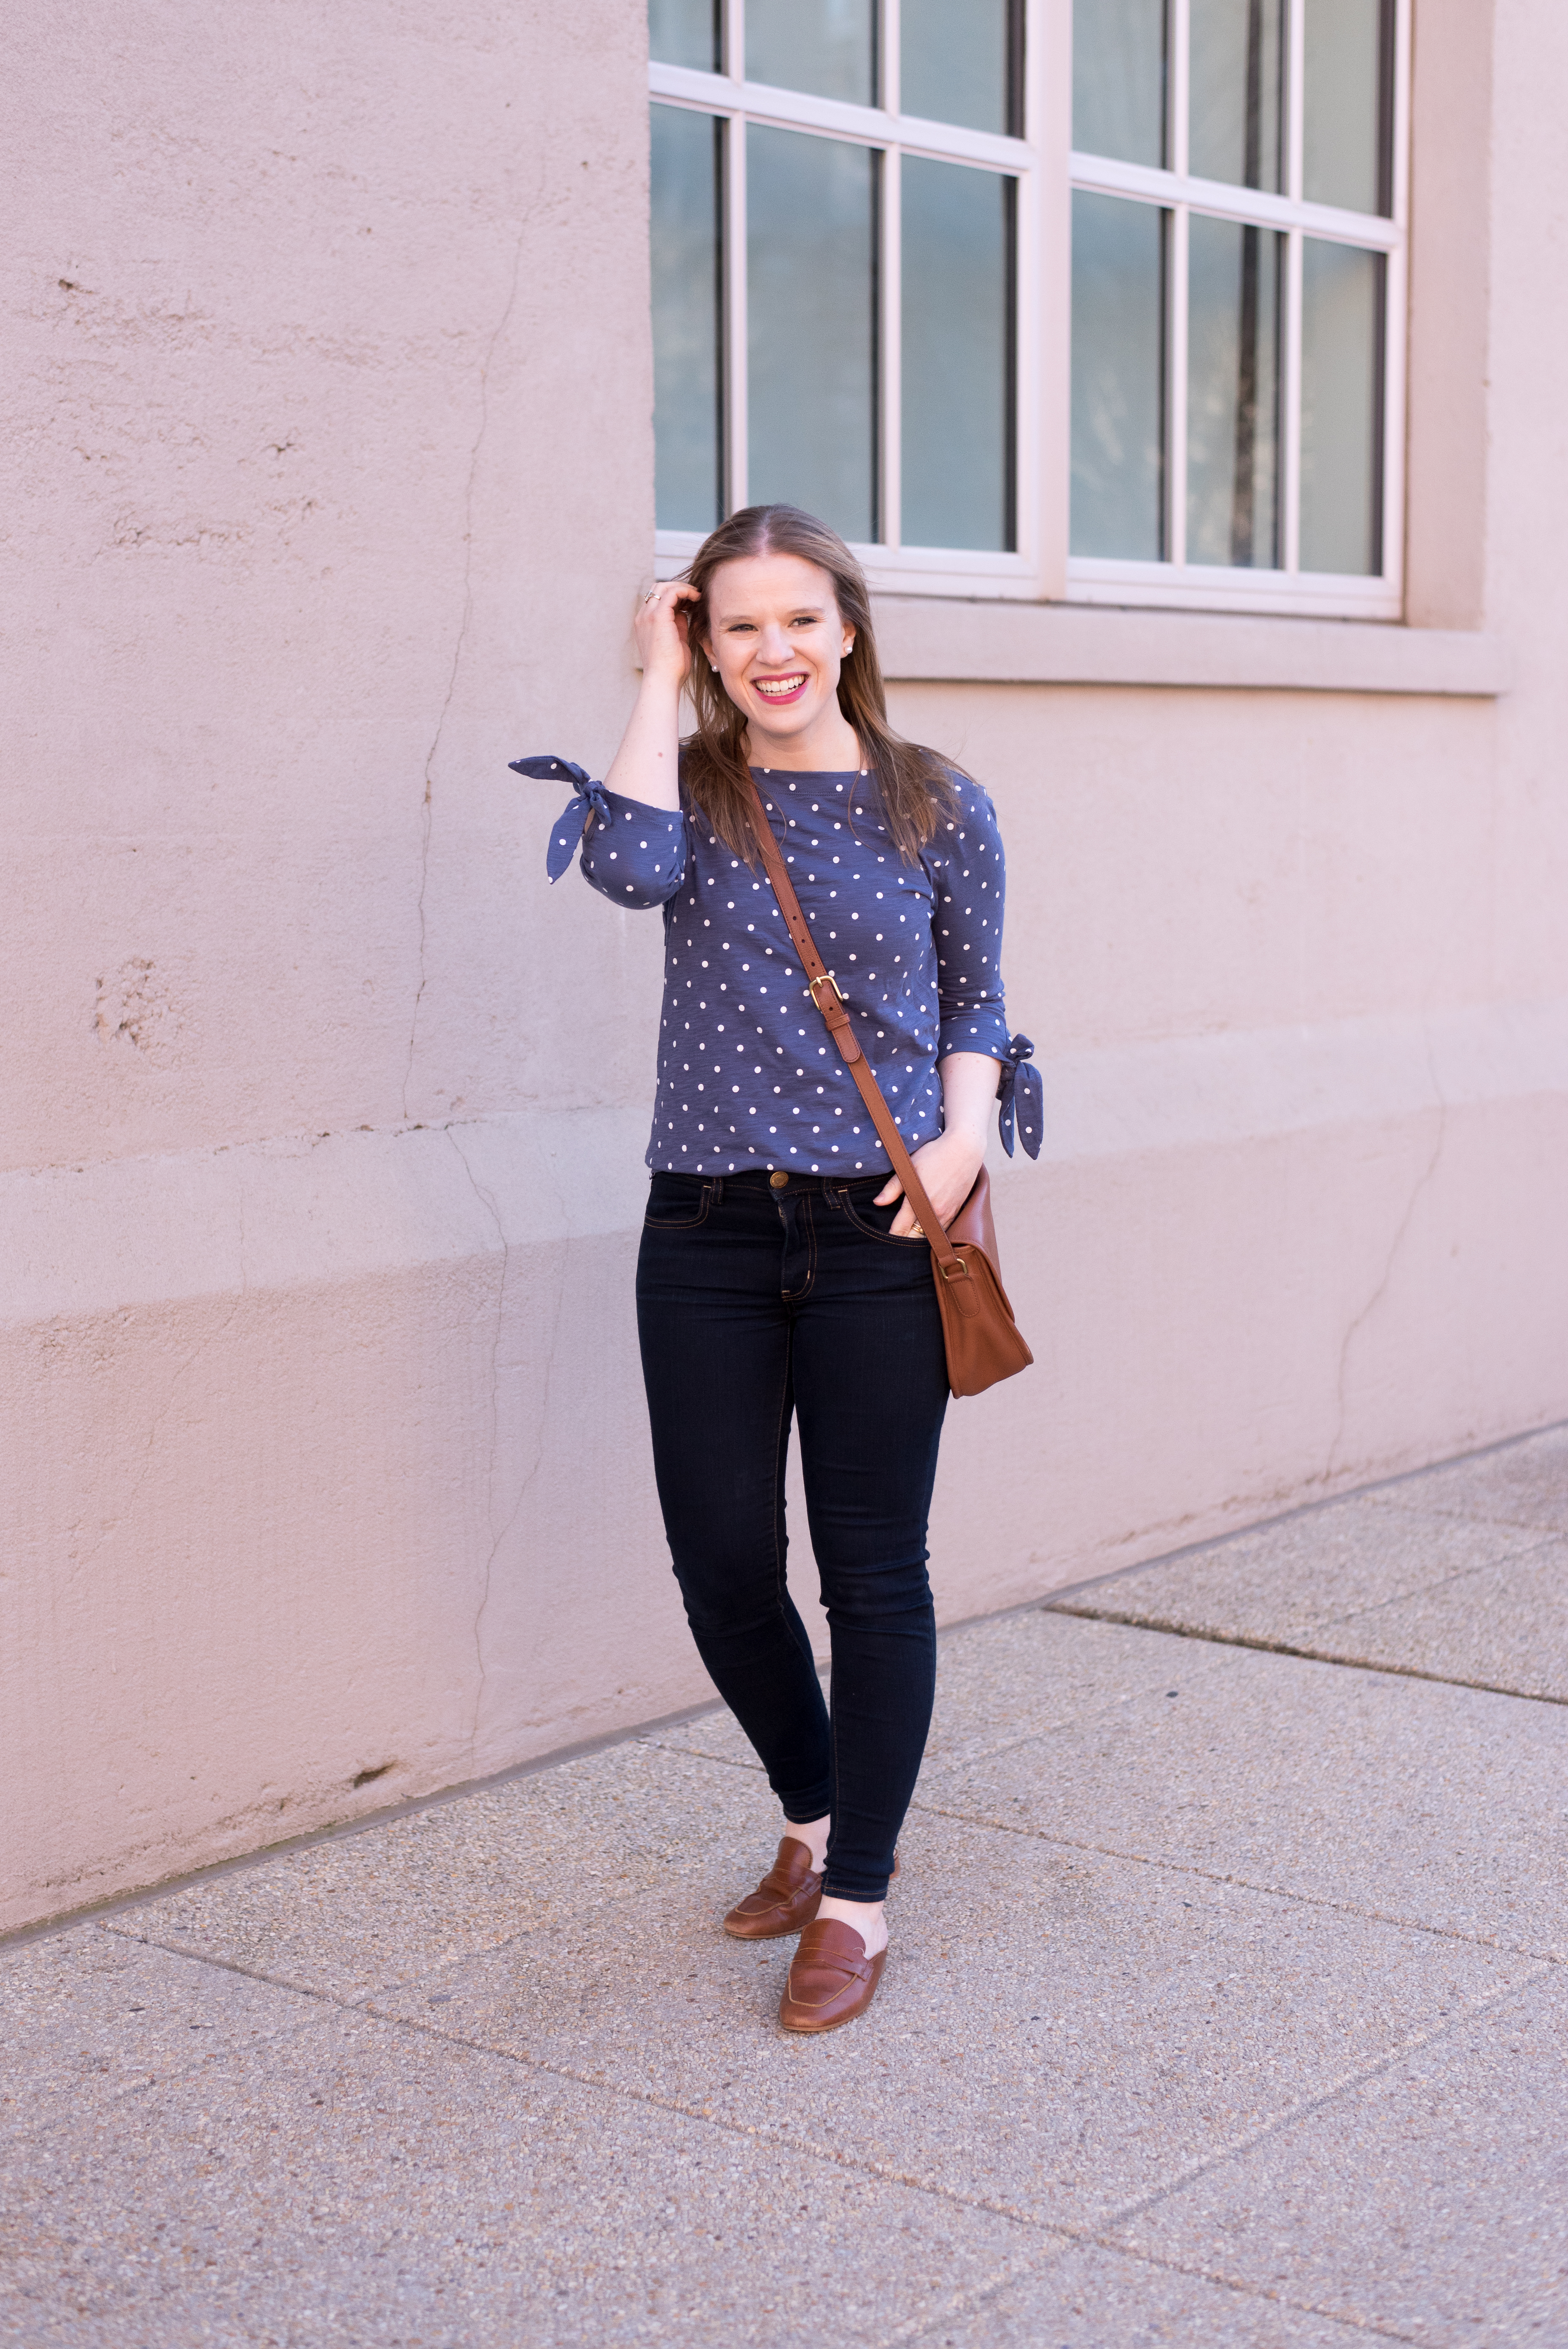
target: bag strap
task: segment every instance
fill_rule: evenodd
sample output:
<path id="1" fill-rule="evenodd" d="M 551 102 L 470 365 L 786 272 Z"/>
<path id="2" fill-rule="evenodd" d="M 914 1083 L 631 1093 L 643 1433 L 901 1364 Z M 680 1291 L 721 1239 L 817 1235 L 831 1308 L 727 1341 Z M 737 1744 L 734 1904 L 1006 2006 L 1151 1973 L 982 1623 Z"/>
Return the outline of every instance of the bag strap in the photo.
<path id="1" fill-rule="evenodd" d="M 856 1035 L 843 998 L 821 957 L 805 917 L 754 778 L 748 776 L 753 796 L 756 839 L 763 865 L 808 982 L 811 996 L 856 1083 L 875 1127 L 936 1258 L 943 1279 L 968 1278 L 968 1267 L 947 1237 Z"/>

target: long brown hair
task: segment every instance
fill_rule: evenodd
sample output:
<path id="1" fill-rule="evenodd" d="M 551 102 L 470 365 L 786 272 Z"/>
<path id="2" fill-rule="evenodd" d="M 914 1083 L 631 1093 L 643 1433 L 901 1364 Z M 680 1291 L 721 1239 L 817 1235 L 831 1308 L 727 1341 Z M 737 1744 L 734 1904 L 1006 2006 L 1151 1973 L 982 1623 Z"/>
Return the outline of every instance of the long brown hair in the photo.
<path id="1" fill-rule="evenodd" d="M 904 859 L 912 863 L 954 802 L 948 766 L 931 750 L 901 739 L 888 722 L 885 688 L 875 643 L 868 591 L 862 569 L 844 541 L 815 517 L 784 503 L 743 508 L 711 532 L 686 574 L 700 598 L 685 605 L 691 657 L 687 688 L 698 724 L 683 744 L 682 775 L 693 804 L 728 847 L 752 864 L 755 858 L 753 794 L 743 750 L 747 722 L 703 655 L 711 632 L 707 597 L 713 574 L 726 562 L 772 554 L 794 555 L 823 569 L 832 578 L 839 616 L 855 635 L 851 651 L 844 657 L 837 690 L 840 710 L 857 736 L 864 762 L 876 770 L 890 835 Z"/>

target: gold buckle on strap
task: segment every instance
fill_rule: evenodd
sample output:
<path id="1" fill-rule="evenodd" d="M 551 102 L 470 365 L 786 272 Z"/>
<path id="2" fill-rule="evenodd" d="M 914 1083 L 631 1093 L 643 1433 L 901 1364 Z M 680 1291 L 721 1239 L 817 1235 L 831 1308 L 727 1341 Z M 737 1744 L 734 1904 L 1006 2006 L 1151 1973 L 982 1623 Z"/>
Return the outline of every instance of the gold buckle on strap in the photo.
<path id="1" fill-rule="evenodd" d="M 834 999 L 840 1009 L 845 1009 L 844 1000 L 831 974 L 825 972 L 811 979 L 809 985 L 814 1002 L 819 1011 L 825 1011 L 825 1008 L 817 995 L 818 986 L 825 984 L 832 988 Z"/>

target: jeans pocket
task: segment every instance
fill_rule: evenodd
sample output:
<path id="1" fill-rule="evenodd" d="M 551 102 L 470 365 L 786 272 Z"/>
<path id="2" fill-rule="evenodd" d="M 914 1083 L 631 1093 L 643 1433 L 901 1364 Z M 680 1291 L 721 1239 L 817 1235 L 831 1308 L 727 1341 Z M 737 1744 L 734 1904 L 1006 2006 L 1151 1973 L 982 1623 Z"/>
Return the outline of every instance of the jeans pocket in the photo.
<path id="1" fill-rule="evenodd" d="M 670 1173 L 655 1173 L 651 1180 L 648 1207 L 645 1213 L 644 1228 L 658 1230 L 693 1229 L 706 1221 L 711 1203 L 714 1185 L 699 1177 Z"/>
<path id="2" fill-rule="evenodd" d="M 871 1201 L 857 1202 L 851 1194 L 846 1192 L 842 1205 L 847 1220 L 858 1233 L 899 1249 L 923 1247 L 929 1245 L 921 1234 L 894 1236 L 889 1227 L 904 1203 L 901 1198 L 886 1206 L 876 1206 Z"/>

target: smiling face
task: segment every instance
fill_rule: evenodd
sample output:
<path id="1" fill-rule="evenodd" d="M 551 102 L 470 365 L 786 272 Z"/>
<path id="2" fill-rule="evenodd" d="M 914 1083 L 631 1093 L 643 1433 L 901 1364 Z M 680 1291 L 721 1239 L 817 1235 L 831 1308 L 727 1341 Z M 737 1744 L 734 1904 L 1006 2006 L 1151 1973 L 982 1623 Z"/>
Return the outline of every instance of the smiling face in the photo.
<path id="1" fill-rule="evenodd" d="M 858 746 L 837 702 L 842 659 L 854 645 L 854 634 L 839 615 L 832 577 L 826 570 L 796 555 L 768 554 L 722 564 L 708 583 L 709 650 L 726 694 L 746 718 L 753 763 L 838 769 L 859 763 Z"/>

